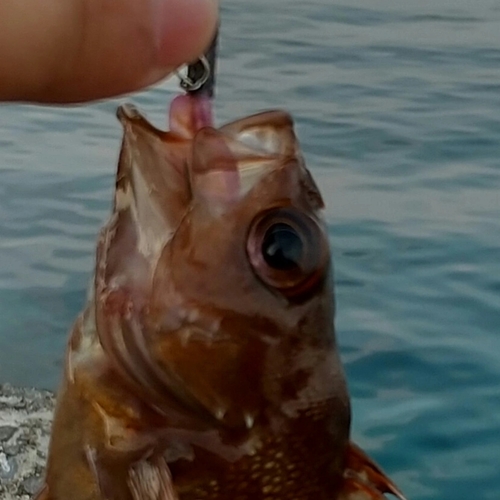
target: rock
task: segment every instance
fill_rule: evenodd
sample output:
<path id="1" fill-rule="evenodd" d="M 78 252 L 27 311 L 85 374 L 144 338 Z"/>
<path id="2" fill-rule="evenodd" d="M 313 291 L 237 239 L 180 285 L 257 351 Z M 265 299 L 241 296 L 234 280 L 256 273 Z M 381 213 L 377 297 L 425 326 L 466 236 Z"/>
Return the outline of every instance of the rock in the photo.
<path id="1" fill-rule="evenodd" d="M 12 457 L 8 458 L 3 452 L 0 452 L 0 480 L 5 481 L 10 480 L 14 478 L 18 469 L 16 458 Z"/>
<path id="2" fill-rule="evenodd" d="M 0 429 L 0 442 L 4 442 L 9 440 L 14 434 L 16 430 L 16 428 L 11 426 L 1 426 Z"/>
<path id="3" fill-rule="evenodd" d="M 49 439 L 51 422 L 54 405 L 54 397 L 50 392 L 31 389 L 16 389 L 9 385 L 0 385 L 0 500 L 28 500 L 35 494 L 42 482 Z"/>
<path id="4" fill-rule="evenodd" d="M 35 494 L 41 487 L 43 483 L 43 477 L 31 476 L 23 480 L 21 485 L 25 493 L 26 493 L 31 496 Z"/>

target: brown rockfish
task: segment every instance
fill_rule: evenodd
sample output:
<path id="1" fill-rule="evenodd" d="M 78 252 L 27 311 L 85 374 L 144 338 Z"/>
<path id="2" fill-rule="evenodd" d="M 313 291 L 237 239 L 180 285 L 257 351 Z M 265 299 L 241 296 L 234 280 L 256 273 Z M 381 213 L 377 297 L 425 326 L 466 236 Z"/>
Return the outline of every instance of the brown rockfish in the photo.
<path id="1" fill-rule="evenodd" d="M 375 500 L 389 493 L 404 498 L 393 484 L 363 452 L 350 442 L 350 403 L 334 333 L 334 308 L 329 245 L 322 214 L 323 198 L 304 163 L 289 114 L 279 111 L 264 112 L 215 129 L 211 121 L 209 101 L 203 96 L 185 95 L 175 98 L 170 111 L 170 131 L 157 130 L 132 107 L 121 107 L 118 114 L 125 131 L 119 162 L 112 215 L 100 235 L 97 248 L 95 277 L 86 308 L 72 329 L 53 427 L 45 483 L 38 497 L 45 500 Z"/>

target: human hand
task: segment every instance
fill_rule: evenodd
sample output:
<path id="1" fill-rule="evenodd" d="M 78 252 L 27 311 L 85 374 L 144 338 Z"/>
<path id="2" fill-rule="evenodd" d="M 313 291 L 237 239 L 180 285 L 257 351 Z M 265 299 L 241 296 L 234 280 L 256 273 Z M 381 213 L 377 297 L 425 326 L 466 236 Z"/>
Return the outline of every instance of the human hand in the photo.
<path id="1" fill-rule="evenodd" d="M 113 96 L 140 89 L 161 80 L 177 67 L 198 57 L 207 47 L 214 33 L 217 21 L 218 1 L 213 0 L 0 0 L 0 101 L 13 101 L 59 103 L 81 102 Z"/>

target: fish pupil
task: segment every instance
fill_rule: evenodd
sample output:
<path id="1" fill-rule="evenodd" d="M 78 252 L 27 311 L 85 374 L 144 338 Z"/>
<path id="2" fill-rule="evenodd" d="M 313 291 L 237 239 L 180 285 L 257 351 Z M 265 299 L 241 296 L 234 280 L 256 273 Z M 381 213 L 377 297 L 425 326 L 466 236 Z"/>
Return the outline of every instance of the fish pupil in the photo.
<path id="1" fill-rule="evenodd" d="M 276 223 L 267 230 L 262 243 L 262 252 L 265 262 L 271 267 L 278 270 L 290 270 L 298 267 L 303 253 L 303 243 L 300 237 L 292 227 L 284 223 Z"/>

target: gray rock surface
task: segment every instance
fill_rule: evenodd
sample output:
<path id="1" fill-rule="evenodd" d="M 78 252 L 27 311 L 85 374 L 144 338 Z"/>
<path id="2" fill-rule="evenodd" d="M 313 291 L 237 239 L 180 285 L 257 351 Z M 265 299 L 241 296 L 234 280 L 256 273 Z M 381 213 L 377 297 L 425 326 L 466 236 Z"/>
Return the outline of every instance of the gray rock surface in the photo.
<path id="1" fill-rule="evenodd" d="M 50 392 L 24 388 L 18 389 L 6 384 L 0 386 L 0 500 L 27 500 L 35 494 L 42 481 L 48 446 L 54 401 L 54 397 Z"/>

